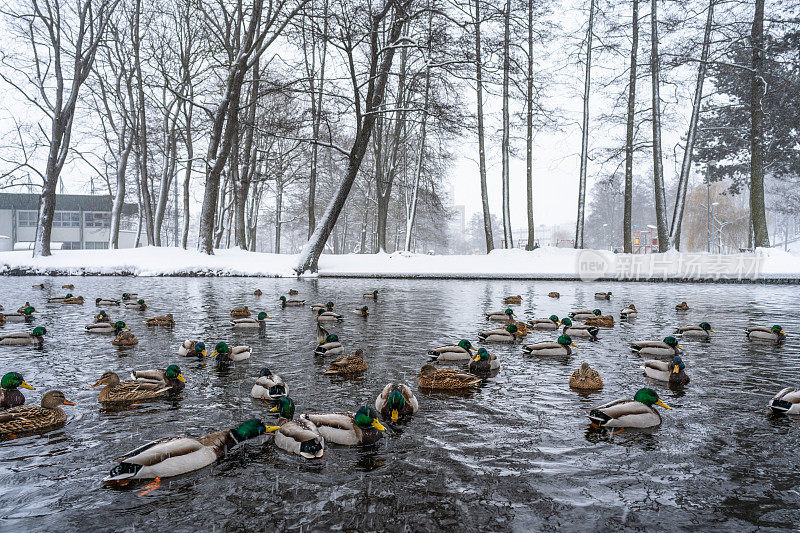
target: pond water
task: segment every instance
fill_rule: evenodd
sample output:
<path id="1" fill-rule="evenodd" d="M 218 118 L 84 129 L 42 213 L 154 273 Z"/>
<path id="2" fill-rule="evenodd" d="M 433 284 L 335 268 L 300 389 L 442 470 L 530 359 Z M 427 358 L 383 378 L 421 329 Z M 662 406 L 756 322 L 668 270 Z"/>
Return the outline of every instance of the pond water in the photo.
<path id="1" fill-rule="evenodd" d="M 59 388 L 78 405 L 66 408 L 69 422 L 57 431 L 0 443 L 0 529 L 131 529 L 216 530 L 235 528 L 270 531 L 280 529 L 415 530 L 481 528 L 489 530 L 684 529 L 794 528 L 800 518 L 800 419 L 767 417 L 765 404 L 781 387 L 800 383 L 798 292 L 797 286 L 499 281 L 89 277 L 85 278 L 0 277 L 0 303 L 12 310 L 28 299 L 42 311 L 35 323 L 48 327 L 44 348 L 0 347 L 0 371 L 18 370 L 38 390 L 25 392 L 29 404 L 37 404 L 44 390 Z M 249 390 L 264 365 L 285 378 L 299 413 L 305 411 L 354 411 L 361 405 L 371 405 L 386 381 L 412 382 L 431 347 L 475 336 L 488 325 L 481 313 L 502 308 L 503 295 L 522 294 L 523 304 L 514 308 L 521 317 L 565 316 L 572 309 L 597 307 L 618 317 L 619 309 L 631 301 L 639 308 L 639 319 L 602 331 L 598 342 L 575 339 L 578 349 L 572 356 L 538 359 L 523 355 L 519 346 L 491 346 L 501 362 L 500 372 L 474 392 L 462 395 L 416 392 L 421 410 L 412 420 L 389 431 L 377 445 L 364 448 L 329 447 L 321 461 L 308 461 L 277 450 L 270 437 L 248 441 L 214 466 L 163 482 L 159 489 L 139 497 L 140 487 L 112 488 L 100 483 L 119 455 L 150 440 L 175 433 L 196 437 L 255 417 L 273 420 L 265 405 L 250 399 Z M 103 412 L 91 386 L 108 369 L 125 376 L 131 369 L 161 368 L 179 363 L 188 384 L 178 398 L 140 404 L 123 412 Z M 295 287 L 307 302 L 334 300 L 346 321 L 328 328 L 339 334 L 348 351 L 363 348 L 369 367 L 364 376 L 350 381 L 321 374 L 332 358 L 314 358 L 314 321 L 309 307 L 280 309 L 275 299 Z M 628 341 L 663 337 L 679 325 L 694 324 L 708 320 L 717 332 L 710 342 L 682 341 L 690 384 L 677 392 L 643 377 L 640 358 L 627 350 Z M 617 398 L 630 397 L 642 386 L 652 386 L 674 410 L 660 410 L 664 422 L 658 429 L 603 436 L 588 432 L 588 408 Z M 123 318 L 141 342 L 127 351 L 112 347 L 108 336 L 84 334 L 83 327 L 95 313 L 94 297 L 118 297 L 123 291 L 138 292 L 151 305 L 146 313 L 108 307 L 113 319 Z M 221 370 L 209 362 L 177 357 L 177 347 L 185 338 L 201 338 L 210 346 L 219 340 L 253 346 L 254 357 Z M 231 331 L 228 310 L 242 305 L 271 314 L 265 333 Z M 602 374 L 606 386 L 601 392 L 582 395 L 568 389 L 568 377 L 585 359 Z M 784 347 L 749 344 L 742 331 L 747 325 L 783 325 L 790 338 Z M 46 297 L 64 294 L 62 283 L 75 283 L 74 293 L 88 298 L 83 307 L 44 303 Z M 144 317 L 172 312 L 178 324 L 173 330 L 144 327 Z M 373 313 L 366 321 L 348 311 L 366 303 Z M 361 293 L 381 288 L 381 300 L 363 302 Z M 595 301 L 592 294 L 600 290 L 614 291 L 611 302 Z M 554 339 L 554 332 L 532 332 L 527 341 Z M 673 309 L 683 299 L 693 308 L 682 314 Z M 7 324 L 0 331 L 26 330 L 26 325 Z M 34 291 L 30 285 L 44 281 L 49 288 Z M 562 294 L 559 300 L 546 297 L 554 289 Z"/>

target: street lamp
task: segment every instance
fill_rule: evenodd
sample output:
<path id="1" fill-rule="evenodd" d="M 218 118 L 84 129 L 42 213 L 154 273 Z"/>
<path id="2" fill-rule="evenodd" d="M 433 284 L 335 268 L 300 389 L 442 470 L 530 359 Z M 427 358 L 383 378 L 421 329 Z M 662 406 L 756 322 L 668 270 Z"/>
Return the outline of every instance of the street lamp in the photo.
<path id="1" fill-rule="evenodd" d="M 719 204 L 719 202 L 714 202 L 709 204 L 708 203 L 707 224 L 707 252 L 710 253 L 710 244 L 711 228 L 713 216 L 713 208 Z"/>
<path id="2" fill-rule="evenodd" d="M 604 243 L 608 244 L 608 237 L 606 227 L 607 229 L 608 223 L 605 223 L 601 226 L 603 227 L 604 237 Z"/>

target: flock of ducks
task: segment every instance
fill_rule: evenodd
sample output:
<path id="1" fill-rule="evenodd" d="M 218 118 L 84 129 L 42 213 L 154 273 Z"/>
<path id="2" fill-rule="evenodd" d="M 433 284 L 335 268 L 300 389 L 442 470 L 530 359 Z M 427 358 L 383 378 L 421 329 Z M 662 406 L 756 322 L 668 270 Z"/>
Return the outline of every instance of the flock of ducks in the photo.
<path id="1" fill-rule="evenodd" d="M 377 443 L 386 429 L 380 419 L 394 424 L 417 413 L 420 405 L 409 384 L 388 382 L 370 406 L 361 406 L 353 413 L 297 413 L 286 382 L 277 374 L 263 367 L 251 390 L 251 397 L 268 404 L 278 417 L 276 424 L 268 426 L 259 419 L 247 420 L 238 426 L 196 438 L 175 435 L 149 442 L 119 457 L 105 481 L 123 483 L 136 479 L 156 479 L 150 490 L 154 490 L 161 478 L 187 473 L 212 464 L 239 443 L 263 434 L 273 434 L 276 447 L 309 460 L 322 457 L 328 443 L 351 446 Z M 484 314 L 487 321 L 503 323 L 476 335 L 480 344 L 520 344 L 523 354 L 536 357 L 572 355 L 573 337 L 595 341 L 604 329 L 614 327 L 614 317 L 597 310 L 576 310 L 560 320 L 556 315 L 519 322 L 512 307 Z M 429 362 L 423 365 L 415 379 L 420 390 L 463 390 L 473 388 L 498 372 L 501 361 L 485 347 L 476 348 L 468 339 L 462 339 L 456 343 L 432 348 L 427 351 Z M 68 418 L 61 407 L 74 404 L 56 389 L 43 394 L 40 406 L 27 406 L 21 389 L 34 390 L 18 372 L 9 372 L 0 379 L 0 440 L 47 431 L 63 426 Z M 112 370 L 104 373 L 92 387 L 101 387 L 97 401 L 106 406 L 123 406 L 177 394 L 187 386 L 179 366 L 172 364 L 163 369 L 136 370 L 125 380 Z M 646 340 L 631 343 L 630 348 L 636 354 L 647 357 L 642 366 L 645 376 L 678 388 L 690 382 L 682 356 L 683 350 L 675 337 L 709 339 L 714 331 L 707 321 L 694 326 L 681 327 L 661 341 Z M 661 417 L 654 405 L 670 409 L 651 388 L 641 388 L 632 399 L 619 399 L 589 410 L 591 428 L 647 428 L 661 425 Z M 351 376 L 365 372 L 368 367 L 362 350 L 347 354 L 337 334 L 330 333 L 325 327 L 344 321 L 332 301 L 309 305 L 316 319 L 317 346 L 313 353 L 319 357 L 335 356 L 324 373 Z M 216 358 L 221 364 L 246 360 L 252 356 L 252 348 L 217 342 L 211 354 L 202 340 L 187 339 L 176 349 L 179 357 Z M 139 341 L 123 321 L 113 321 L 106 311 L 101 309 L 84 329 L 87 333 L 112 335 L 112 345 L 133 346 Z M 581 392 L 603 388 L 602 376 L 585 361 L 569 377 L 569 386 Z M 246 306 L 230 310 L 232 329 L 261 329 L 271 317 L 264 311 L 255 314 Z M 775 414 L 800 414 L 800 389 L 784 388 L 770 401 L 769 408 Z M 0 345 L 42 345 L 47 329 L 36 325 L 30 332 L 0 334 Z M 769 327 L 751 327 L 745 331 L 749 340 L 782 344 L 787 336 L 780 325 Z M 121 299 L 95 298 L 96 307 L 124 306 L 128 309 L 146 311 L 148 304 L 135 293 L 123 293 Z M 15 312 L 0 312 L 0 324 L 7 322 L 33 323 L 38 312 L 28 301 Z M 278 299 L 281 309 L 307 307 L 304 299 L 292 298 L 299 293 L 294 290 Z M 526 344 L 524 338 L 533 330 L 557 332 L 557 339 Z M 176 323 L 171 314 L 144 319 L 145 326 L 172 328 Z M 68 293 L 64 297 L 48 298 L 47 302 L 81 306 L 85 298 Z M 633 321 L 638 313 L 633 303 L 620 310 L 620 320 Z M 504 297 L 505 306 L 521 305 L 521 295 Z M 354 315 L 367 318 L 371 312 L 365 304 L 353 310 Z M 379 290 L 363 293 L 363 299 L 379 300 Z M 611 300 L 612 292 L 596 292 L 597 300 Z M 689 309 L 685 301 L 675 307 L 678 311 Z M 440 365 L 466 364 L 466 369 Z M 555 291 L 548 296 L 559 298 Z"/>

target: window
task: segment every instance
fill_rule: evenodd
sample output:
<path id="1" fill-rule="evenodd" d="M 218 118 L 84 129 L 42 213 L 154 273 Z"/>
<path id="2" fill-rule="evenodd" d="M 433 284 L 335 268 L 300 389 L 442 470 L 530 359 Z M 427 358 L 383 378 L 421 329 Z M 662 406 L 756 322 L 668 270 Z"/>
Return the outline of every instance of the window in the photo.
<path id="1" fill-rule="evenodd" d="M 109 242 L 105 241 L 86 241 L 84 248 L 89 250 L 98 249 L 108 249 Z"/>
<path id="2" fill-rule="evenodd" d="M 19 227 L 36 227 L 37 225 L 38 211 L 17 211 L 17 219 Z"/>
<path id="3" fill-rule="evenodd" d="M 56 211 L 54 214 L 53 223 L 53 227 L 80 227 L 80 213 L 71 211 Z"/>
<path id="4" fill-rule="evenodd" d="M 84 212 L 84 221 L 85 227 L 90 228 L 103 228 L 110 227 L 110 213 L 106 212 Z"/>
<path id="5" fill-rule="evenodd" d="M 80 250 L 81 248 L 81 243 L 78 241 L 74 242 L 63 242 L 61 248 L 61 250 Z"/>

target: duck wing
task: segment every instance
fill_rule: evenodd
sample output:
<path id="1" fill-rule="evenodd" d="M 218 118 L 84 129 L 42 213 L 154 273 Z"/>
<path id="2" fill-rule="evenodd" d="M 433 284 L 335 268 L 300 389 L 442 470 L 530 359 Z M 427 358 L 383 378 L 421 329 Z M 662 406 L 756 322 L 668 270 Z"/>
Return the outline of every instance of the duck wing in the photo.
<path id="1" fill-rule="evenodd" d="M 154 440 L 126 453 L 115 460 L 118 462 L 125 462 L 145 466 L 149 466 L 160 462 L 170 457 L 182 456 L 198 450 L 202 448 L 202 444 L 197 440 L 182 436 L 169 436 Z"/>

